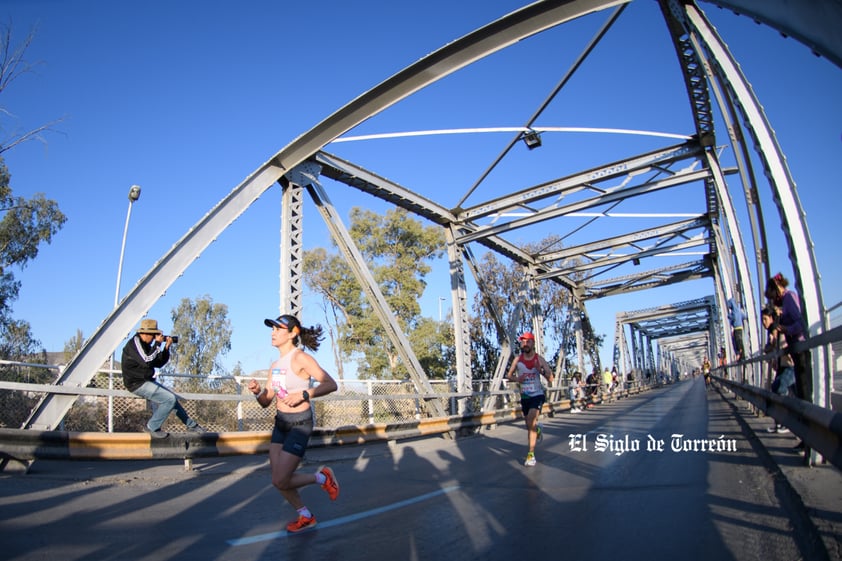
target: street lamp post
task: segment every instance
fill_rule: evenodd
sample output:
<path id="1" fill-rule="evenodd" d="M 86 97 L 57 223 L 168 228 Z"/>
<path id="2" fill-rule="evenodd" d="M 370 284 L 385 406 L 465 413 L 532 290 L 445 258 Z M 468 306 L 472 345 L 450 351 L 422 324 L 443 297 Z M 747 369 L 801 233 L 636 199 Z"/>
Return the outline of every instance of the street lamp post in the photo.
<path id="1" fill-rule="evenodd" d="M 128 194 L 129 203 L 125 223 L 119 260 L 114 300 L 114 309 L 118 306 L 124 254 L 133 203 L 139 199 L 141 191 L 141 187 L 137 185 L 132 185 Z M 108 433 L 113 432 L 113 395 L 109 395 L 108 400 Z M 113 380 L 115 357 L 116 349 L 111 355 L 109 373 L 109 389 L 113 391 Z"/>

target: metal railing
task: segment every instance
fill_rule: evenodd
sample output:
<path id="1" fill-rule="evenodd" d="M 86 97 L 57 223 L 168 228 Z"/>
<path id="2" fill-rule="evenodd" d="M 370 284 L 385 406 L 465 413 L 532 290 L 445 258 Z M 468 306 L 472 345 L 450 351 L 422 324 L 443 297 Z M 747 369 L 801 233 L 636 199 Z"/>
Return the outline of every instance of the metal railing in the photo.
<path id="1" fill-rule="evenodd" d="M 794 397 L 779 395 L 768 390 L 721 378 L 715 377 L 715 381 L 730 390 L 753 406 L 756 410 L 774 418 L 777 422 L 785 426 L 805 443 L 804 465 L 812 465 L 819 459 L 812 454 L 815 452 L 838 468 L 842 469 L 842 414 Z"/>
<path id="2" fill-rule="evenodd" d="M 314 401 L 316 409 L 328 414 L 341 410 L 387 411 L 388 415 L 377 422 L 376 415 L 367 417 L 368 422 L 342 424 L 334 418 L 333 426 L 316 426 L 308 446 L 313 447 L 352 444 L 449 434 L 454 435 L 520 419 L 520 395 L 512 387 L 471 393 L 443 392 L 437 396 L 451 400 L 451 410 L 458 410 L 455 400 L 466 399 L 482 404 L 488 396 L 496 397 L 498 406 L 493 410 L 436 418 L 422 415 L 424 398 L 430 397 L 413 392 L 405 393 L 408 381 L 345 381 L 338 392 Z M 175 433 L 165 441 L 154 441 L 144 432 L 95 432 L 26 430 L 0 427 L 0 471 L 13 460 L 27 467 L 34 459 L 184 459 L 186 469 L 192 469 L 192 458 L 267 452 L 269 444 L 271 423 L 271 407 L 269 413 L 264 412 L 267 426 L 245 430 L 199 433 Z M 143 401 L 126 391 L 95 388 L 71 388 L 46 384 L 0 382 L 0 390 L 37 393 L 51 391 L 78 395 L 82 398 L 132 398 Z M 180 393 L 188 411 L 197 400 L 234 403 L 239 412 L 245 404 L 257 406 L 251 392 L 246 395 Z M 594 385 L 595 391 L 587 398 L 596 403 L 618 399 L 655 386 L 636 382 L 627 382 L 613 390 L 602 385 Z M 549 414 L 571 407 L 566 388 L 549 388 L 545 412 Z M 376 390 L 390 386 L 390 391 Z"/>
<path id="3" fill-rule="evenodd" d="M 87 387 L 73 387 L 55 384 L 0 380 L 0 428 L 20 428 L 36 402 L 46 393 L 77 395 L 78 399 L 63 420 L 61 428 L 70 431 L 105 432 L 128 432 L 141 431 L 150 414 L 148 401 L 126 390 L 120 377 L 105 369 L 94 376 Z M 243 382 L 253 377 L 209 377 L 181 374 L 158 375 L 158 381 L 174 391 L 189 414 L 209 430 L 216 432 L 270 430 L 273 422 L 273 413 L 258 404 Z M 338 392 L 315 401 L 317 426 L 327 428 L 383 422 L 398 422 L 429 417 L 424 401 L 431 396 L 417 393 L 410 381 L 372 380 L 340 380 Z M 452 391 L 448 381 L 431 381 L 436 397 L 449 399 L 453 409 L 457 400 L 469 400 L 477 408 L 482 397 L 491 395 L 497 398 L 495 403 L 506 406 L 513 391 L 507 390 L 489 391 L 487 382 L 477 382 L 473 392 L 460 394 Z M 163 429 L 171 432 L 183 429 L 174 415 L 166 420 Z M 0 361 L 0 365 L 34 368 L 49 368 L 45 365 Z"/>
<path id="4" fill-rule="evenodd" d="M 750 368 L 759 369 L 789 351 L 785 349 L 757 355 L 739 362 L 715 368 L 711 372 L 723 374 L 712 378 L 719 384 L 750 404 L 754 413 L 768 415 L 789 429 L 805 443 L 804 465 L 812 465 L 823 459 L 842 469 L 842 415 L 833 409 L 833 378 L 835 374 L 833 351 L 833 344 L 842 340 L 842 325 L 838 325 L 825 332 L 792 345 L 794 352 L 808 351 L 823 346 L 827 353 L 827 364 L 829 368 L 824 380 L 826 387 L 826 399 L 825 403 L 815 404 L 795 397 L 779 395 L 770 391 L 771 375 L 760 377 L 762 384 L 750 385 L 741 374 Z M 829 313 L 840 305 L 828 310 Z"/>
<path id="5" fill-rule="evenodd" d="M 104 368 L 96 374 L 86 388 L 61 385 L 0 380 L 0 428 L 20 428 L 35 403 L 47 392 L 80 396 L 60 425 L 61 430 L 80 432 L 141 432 L 151 412 L 147 401 L 127 391 L 118 370 Z M 338 427 L 416 421 L 432 417 L 425 404 L 431 395 L 418 393 L 410 380 L 340 380 L 337 392 L 314 401 L 317 428 L 329 429 Z M 211 377 L 184 374 L 158 373 L 157 380 L 174 391 L 189 414 L 211 432 L 227 432 L 271 430 L 274 416 L 272 410 L 260 407 L 245 386 L 245 381 L 254 377 L 215 376 Z M 445 380 L 430 380 L 435 397 L 447 402 L 446 413 L 451 416 L 463 411 L 474 413 L 512 409 L 519 404 L 516 388 L 503 381 L 499 389 L 491 389 L 489 380 L 475 380 L 471 392 L 455 392 L 455 383 Z M 610 391 L 601 384 L 593 388 L 594 400 L 610 399 L 626 391 L 648 385 L 643 380 L 623 381 L 616 390 Z M 548 399 L 552 402 L 568 401 L 568 381 L 548 389 Z M 60 370 L 57 366 L 6 361 L 0 360 L 0 366 Z M 170 416 L 162 428 L 170 433 L 184 430 L 175 416 Z M 491 397 L 490 406 L 484 400 Z"/>
<path id="6" fill-rule="evenodd" d="M 519 418 L 519 393 L 504 381 L 500 389 L 492 390 L 489 381 L 475 381 L 471 393 L 456 393 L 449 381 L 430 381 L 438 397 L 448 402 L 448 418 L 433 418 L 424 406 L 429 395 L 417 393 L 409 380 L 338 380 L 339 391 L 313 401 L 316 414 L 315 445 L 368 441 L 372 439 L 395 439 L 440 432 L 450 432 Z M 150 414 L 146 401 L 122 388 L 122 379 L 105 370 L 94 377 L 88 387 L 80 388 L 52 384 L 0 381 L 0 452 L 7 456 L 11 441 L 30 451 L 22 457 L 45 457 L 59 453 L 44 444 L 56 440 L 65 450 L 68 446 L 68 433 L 87 433 L 75 451 L 91 448 L 99 432 L 104 439 L 113 414 L 118 440 L 136 452 L 141 441 L 141 458 L 148 454 L 149 438 L 141 431 Z M 214 434 L 211 445 L 203 439 L 188 441 L 172 453 L 185 458 L 212 453 L 250 453 L 268 445 L 268 435 L 273 423 L 273 408 L 261 408 L 243 382 L 253 377 L 204 377 L 168 374 L 161 377 L 162 383 L 175 388 L 188 412 Z M 761 412 L 774 417 L 787 426 L 811 448 L 838 467 L 842 467 L 842 414 L 795 398 L 779 396 L 764 388 L 714 375 L 715 381 L 740 396 Z M 80 396 L 64 420 L 63 431 L 24 431 L 17 429 L 43 394 L 49 392 Z M 594 384 L 578 399 L 598 403 L 646 390 L 660 384 L 653 375 L 651 383 L 642 380 L 624 381 L 612 390 L 601 384 Z M 565 380 L 560 387 L 548 388 L 548 410 L 563 410 L 572 406 Z M 830 344 L 842 338 L 841 326 L 797 345 L 798 350 Z M 0 366 L 55 369 L 54 366 L 0 361 Z M 183 430 L 175 416 L 170 416 L 163 429 L 176 433 Z M 775 352 L 744 360 L 742 364 L 763 363 L 775 358 Z M 204 392 L 178 391 L 178 386 L 190 382 L 202 387 Z M 469 414 L 458 415 L 460 401 L 467 402 Z M 482 409 L 487 397 L 493 397 L 492 407 Z M 89 452 L 95 457 L 102 457 L 102 450 Z M 713 369 L 715 374 L 735 365 Z"/>

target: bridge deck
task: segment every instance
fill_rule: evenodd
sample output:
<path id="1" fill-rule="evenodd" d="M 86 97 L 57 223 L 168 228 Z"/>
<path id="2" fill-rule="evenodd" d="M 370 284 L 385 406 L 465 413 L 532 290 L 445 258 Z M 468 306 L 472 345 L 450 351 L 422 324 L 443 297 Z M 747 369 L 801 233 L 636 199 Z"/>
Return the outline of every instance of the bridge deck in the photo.
<path id="1" fill-rule="evenodd" d="M 302 470 L 327 462 L 333 467 L 342 486 L 340 499 L 332 504 L 318 487 L 303 489 L 301 494 L 320 522 L 316 529 L 289 537 L 282 528 L 294 513 L 271 486 L 266 455 L 196 460 L 193 472 L 184 471 L 182 461 L 36 461 L 29 474 L 0 473 L 0 525 L 5 559 L 205 559 L 247 561 L 263 559 L 510 559 L 515 558 L 624 559 L 834 559 L 842 553 L 842 475 L 832 466 L 805 468 L 792 450 L 793 436 L 765 433 L 770 420 L 734 414 L 745 406 L 709 391 L 696 379 L 602 406 L 577 415 L 565 411 L 544 420 L 545 436 L 537 451 L 538 466 L 524 468 L 525 432 L 520 422 L 453 441 L 437 438 L 398 443 L 312 449 Z M 711 439 L 736 445 L 729 451 L 672 451 L 672 434 L 685 434 L 686 442 Z M 614 450 L 597 451 L 600 435 L 613 435 Z M 588 450 L 571 448 L 571 435 L 585 435 Z M 662 440 L 662 453 L 647 449 Z"/>

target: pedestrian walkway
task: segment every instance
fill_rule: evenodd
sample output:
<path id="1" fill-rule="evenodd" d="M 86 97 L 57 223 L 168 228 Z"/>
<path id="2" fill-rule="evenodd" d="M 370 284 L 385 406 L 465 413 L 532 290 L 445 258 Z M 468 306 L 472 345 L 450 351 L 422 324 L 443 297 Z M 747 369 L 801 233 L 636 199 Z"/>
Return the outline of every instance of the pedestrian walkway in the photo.
<path id="1" fill-rule="evenodd" d="M 750 429 L 756 440 L 752 444 L 756 452 L 767 462 L 770 476 L 776 480 L 775 488 L 781 502 L 787 503 L 792 512 L 802 512 L 806 515 L 792 521 L 796 531 L 820 535 L 831 559 L 842 559 L 842 471 L 827 462 L 811 467 L 805 467 L 802 453 L 792 448 L 798 443 L 798 438 L 791 433 L 769 433 L 766 429 L 775 423 L 771 417 L 754 415 L 748 402 L 739 399 L 730 392 L 724 392 L 723 397 L 738 415 L 740 420 Z"/>

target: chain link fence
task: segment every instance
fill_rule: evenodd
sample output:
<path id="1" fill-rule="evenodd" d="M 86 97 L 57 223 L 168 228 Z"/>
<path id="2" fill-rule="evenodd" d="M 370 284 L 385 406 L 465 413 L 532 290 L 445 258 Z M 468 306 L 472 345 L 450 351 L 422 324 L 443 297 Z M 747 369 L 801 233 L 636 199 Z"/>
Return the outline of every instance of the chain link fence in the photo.
<path id="1" fill-rule="evenodd" d="M 454 382 L 445 380 L 429 380 L 434 395 L 421 395 L 410 380 L 337 380 L 338 390 L 330 395 L 314 400 L 316 427 L 329 430 L 343 427 L 388 423 L 400 423 L 434 417 L 427 400 L 438 399 L 444 406 L 446 415 L 499 411 L 520 408 L 520 399 L 516 385 L 509 385 L 504 381 L 501 388 L 492 388 L 489 380 L 474 380 L 470 392 L 457 392 Z M 157 380 L 180 396 L 179 401 L 191 417 L 211 432 L 270 431 L 273 427 L 275 407 L 262 408 L 247 387 L 248 380 L 254 378 L 263 384 L 266 380 L 259 375 L 244 377 L 210 377 L 159 373 Z M 152 413 L 150 402 L 132 395 L 106 395 L 111 390 L 126 392 L 120 372 L 104 370 L 97 373 L 87 386 L 90 390 L 103 390 L 103 395 L 80 395 L 62 422 L 61 430 L 85 432 L 141 432 Z M 0 428 L 20 428 L 48 389 L 32 383 L 26 390 L 0 388 Z M 548 390 L 548 398 L 551 403 L 568 399 L 568 380 L 564 376 L 561 386 Z M 0 362 L 0 382 L 21 382 L 20 371 L 9 370 L 8 363 Z M 175 415 L 169 415 L 162 429 L 169 432 L 183 432 L 185 428 Z M 59 375 L 54 373 L 48 381 L 42 372 L 39 380 L 41 384 L 52 383 Z M 623 385 L 628 389 L 647 384 L 636 380 Z M 596 390 L 594 397 L 604 400 L 606 396 Z M 581 400 L 590 399 L 583 390 Z M 25 365 L 29 369 L 45 365 Z"/>
<path id="2" fill-rule="evenodd" d="M 421 396 L 410 380 L 337 380 L 338 391 L 314 401 L 316 426 L 325 429 L 380 423 L 397 423 L 433 417 L 428 405 L 429 395 Z M 242 378 L 226 377 L 213 378 L 185 375 L 159 374 L 157 380 L 180 396 L 179 401 L 191 417 L 211 432 L 268 431 L 273 427 L 275 407 L 262 408 L 245 385 L 252 376 Z M 144 398 L 118 395 L 80 395 L 62 422 L 62 430 L 101 432 L 141 432 L 152 413 L 151 406 Z M 514 390 L 490 391 L 489 381 L 475 381 L 471 394 L 456 394 L 453 382 L 430 380 L 435 399 L 442 399 L 448 415 L 512 407 L 519 399 Z M 20 428 L 46 391 L 35 384 L 30 390 L 0 388 L 0 428 Z M 120 372 L 97 372 L 87 387 L 102 390 L 125 390 Z M 0 382 L 21 382 L 20 374 L 0 363 Z M 170 415 L 162 428 L 169 432 L 185 431 L 184 426 L 175 415 Z M 52 383 L 58 375 L 54 374 L 49 381 L 42 379 L 42 383 Z M 257 381 L 266 382 L 257 375 Z M 26 365 L 30 368 L 41 365 Z"/>

